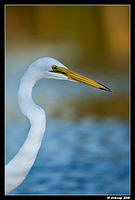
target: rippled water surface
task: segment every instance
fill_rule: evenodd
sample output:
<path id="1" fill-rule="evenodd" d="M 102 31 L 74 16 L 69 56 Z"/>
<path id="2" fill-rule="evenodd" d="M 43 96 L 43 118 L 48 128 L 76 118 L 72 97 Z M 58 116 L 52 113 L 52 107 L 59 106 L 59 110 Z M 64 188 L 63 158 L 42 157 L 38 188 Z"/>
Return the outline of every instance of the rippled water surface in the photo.
<path id="1" fill-rule="evenodd" d="M 58 6 L 52 5 L 32 6 L 28 5 L 24 6 L 13 6 L 7 5 L 5 9 L 6 13 L 5 36 L 6 41 L 5 64 L 5 79 L 6 101 L 5 105 L 6 113 L 6 129 L 5 133 L 6 137 L 6 163 L 13 158 L 23 144 L 28 134 L 30 126 L 29 122 L 20 112 L 18 106 L 17 93 L 21 77 L 28 66 L 36 60 L 42 57 L 52 57 L 58 60 L 71 70 L 99 82 L 112 90 L 112 92 L 107 92 L 100 90 L 78 83 L 74 83 L 70 81 L 48 80 L 41 80 L 36 83 L 33 90 L 33 100 L 46 111 L 47 121 L 47 126 L 40 150 L 33 166 L 23 183 L 10 193 L 13 194 L 92 194 L 96 195 L 103 194 L 129 194 L 129 177 L 130 172 L 129 159 L 129 86 L 130 57 L 129 53 L 130 39 L 130 30 L 129 26 L 130 18 L 129 6 L 104 6 L 100 5 L 96 6 L 91 5 L 81 6 Z"/>
<path id="2" fill-rule="evenodd" d="M 117 120 L 111 119 L 100 122 L 96 122 L 93 120 L 88 118 L 78 122 L 48 119 L 46 132 L 43 139 L 41 148 L 39 152 L 36 160 L 30 172 L 22 184 L 17 188 L 10 193 L 12 194 L 114 194 L 128 194 L 129 192 L 129 136 L 127 124 Z M 24 122 L 17 122 L 13 121 L 7 124 L 7 162 L 11 159 L 18 150 L 27 136 L 27 132 L 29 128 L 29 123 L 24 120 Z"/>

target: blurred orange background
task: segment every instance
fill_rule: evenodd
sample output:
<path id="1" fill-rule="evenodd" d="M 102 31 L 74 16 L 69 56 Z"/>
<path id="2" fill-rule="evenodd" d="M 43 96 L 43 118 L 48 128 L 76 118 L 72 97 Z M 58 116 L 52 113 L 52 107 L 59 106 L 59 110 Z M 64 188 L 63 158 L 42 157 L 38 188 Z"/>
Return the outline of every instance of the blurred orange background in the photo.
<path id="1" fill-rule="evenodd" d="M 15 73 L 20 70 L 24 71 L 25 67 L 38 58 L 48 56 L 53 57 L 59 60 L 64 64 L 70 67 L 70 69 L 80 72 L 87 76 L 90 74 L 94 79 L 98 78 L 100 82 L 111 88 L 113 92 L 111 96 L 106 98 L 102 101 L 97 98 L 96 99 L 91 95 L 86 97 L 82 96 L 78 99 L 76 99 L 71 107 L 73 108 L 73 115 L 82 117 L 88 113 L 91 112 L 99 118 L 102 116 L 113 116 L 128 120 L 129 104 L 129 53 L 130 45 L 129 14 L 130 6 L 114 6 L 107 5 L 105 6 L 75 6 L 71 5 L 51 6 L 43 5 L 45 6 L 14 6 L 6 5 L 6 45 L 7 67 L 7 75 L 14 72 Z M 57 107 L 64 103 L 68 108 L 68 102 L 72 100 L 68 98 L 61 100 Z M 56 116 L 62 115 L 61 110 L 54 108 L 54 112 Z M 84 111 L 79 114 L 77 110 L 78 106 Z M 99 107 L 105 107 L 101 110 L 97 109 Z M 83 106 L 87 104 L 86 108 Z"/>

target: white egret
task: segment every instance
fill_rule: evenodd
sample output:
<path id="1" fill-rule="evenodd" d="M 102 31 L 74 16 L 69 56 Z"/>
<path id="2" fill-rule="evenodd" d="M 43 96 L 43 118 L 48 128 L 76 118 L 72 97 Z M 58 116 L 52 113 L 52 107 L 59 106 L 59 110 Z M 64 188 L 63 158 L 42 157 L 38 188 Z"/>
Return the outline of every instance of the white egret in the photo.
<path id="1" fill-rule="evenodd" d="M 110 89 L 103 85 L 99 83 L 76 73 L 70 70 L 56 59 L 48 57 L 44 57 L 39 59 L 34 62 L 28 67 L 21 80 L 18 93 L 18 101 L 21 112 L 27 117 L 30 121 L 31 126 L 27 137 L 24 143 L 18 152 L 13 158 L 6 166 L 5 171 L 5 176 L 6 180 L 5 191 L 7 195 L 10 192 L 23 182 L 23 181 L 29 172 L 36 158 L 38 152 L 40 148 L 46 125 L 46 118 L 44 110 L 42 108 L 35 104 L 32 98 L 32 89 L 37 81 L 43 78 L 48 78 L 66 80 L 83 83 L 84 84 L 108 91 L 112 91 Z"/>

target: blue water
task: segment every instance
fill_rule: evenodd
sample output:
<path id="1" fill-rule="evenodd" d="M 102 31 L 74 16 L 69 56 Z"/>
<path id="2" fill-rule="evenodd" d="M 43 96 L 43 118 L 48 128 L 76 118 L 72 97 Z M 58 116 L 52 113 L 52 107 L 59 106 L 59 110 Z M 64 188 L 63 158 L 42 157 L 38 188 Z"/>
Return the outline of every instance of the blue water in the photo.
<path id="1" fill-rule="evenodd" d="M 51 119 L 47 119 L 47 126 L 40 150 L 33 166 L 23 183 L 9 194 L 98 194 L 129 194 L 130 190 L 129 185 L 129 134 L 128 125 L 126 122 L 115 119 L 110 119 L 99 122 L 89 118 L 85 118 L 80 121 L 74 121 L 49 118 Z M 25 120 L 7 121 L 7 132 L 6 141 L 7 157 L 6 155 L 7 162 L 14 156 L 26 138 L 29 127 L 29 121 Z"/>

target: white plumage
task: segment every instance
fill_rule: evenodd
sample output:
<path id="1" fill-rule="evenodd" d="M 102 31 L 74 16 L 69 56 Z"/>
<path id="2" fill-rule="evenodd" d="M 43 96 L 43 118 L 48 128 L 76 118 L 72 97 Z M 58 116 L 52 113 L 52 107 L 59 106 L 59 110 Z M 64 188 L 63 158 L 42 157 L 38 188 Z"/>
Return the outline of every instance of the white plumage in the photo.
<path id="1" fill-rule="evenodd" d="M 28 67 L 21 80 L 18 93 L 18 99 L 19 107 L 21 111 L 30 121 L 31 126 L 26 140 L 18 152 L 10 162 L 6 165 L 5 172 L 5 176 L 6 180 L 5 191 L 7 195 L 10 192 L 23 182 L 23 181 L 29 172 L 36 158 L 38 151 L 39 151 L 46 126 L 46 118 L 44 110 L 39 106 L 35 104 L 32 98 L 32 89 L 35 84 L 39 80 L 43 78 L 49 78 L 67 80 L 84 83 L 88 85 L 109 91 L 109 89 L 103 85 L 75 73 L 71 71 L 65 66 L 57 60 L 53 58 L 48 57 L 44 57 L 39 59 L 34 62 Z"/>

